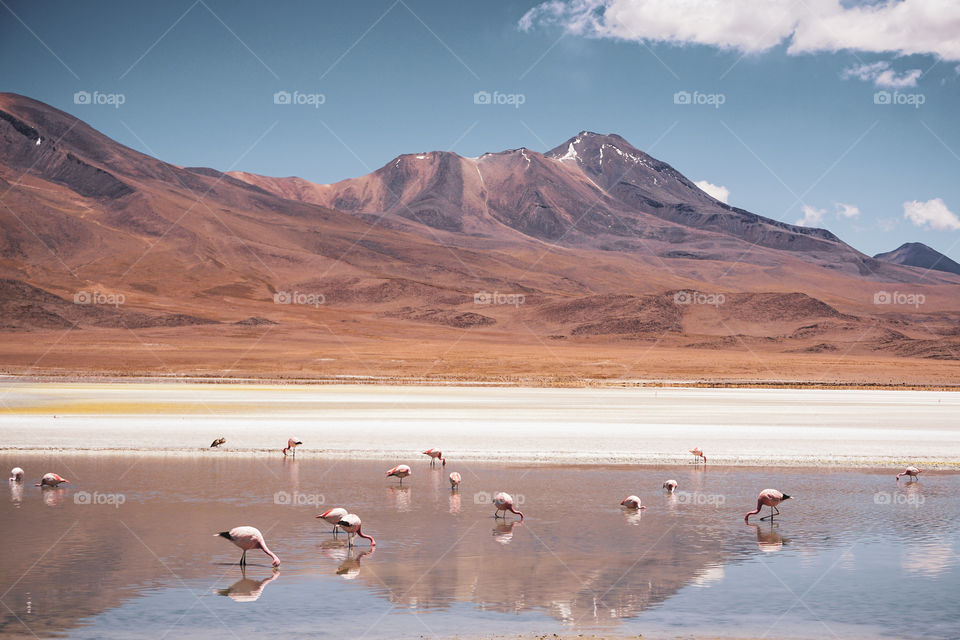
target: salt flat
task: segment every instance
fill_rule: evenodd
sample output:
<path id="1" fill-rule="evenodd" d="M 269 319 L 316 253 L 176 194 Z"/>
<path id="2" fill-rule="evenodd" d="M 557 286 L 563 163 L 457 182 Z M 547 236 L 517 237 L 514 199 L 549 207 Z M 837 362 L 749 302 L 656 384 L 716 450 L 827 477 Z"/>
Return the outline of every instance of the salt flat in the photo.
<path id="1" fill-rule="evenodd" d="M 960 466 L 960 393 L 927 391 L 788 390 L 665 388 L 605 389 L 549 389 L 343 385 L 222 385 L 156 383 L 100 384 L 7 383 L 0 386 L 0 441 L 5 449 L 138 450 L 149 452 L 196 453 L 220 435 L 228 438 L 225 447 L 209 454 L 276 452 L 290 435 L 304 440 L 297 456 L 366 457 L 404 460 L 431 446 L 444 449 L 450 458 L 583 463 L 610 462 L 672 463 L 690 458 L 686 450 L 702 446 L 712 464 L 892 465 L 907 462 L 945 467 Z"/>

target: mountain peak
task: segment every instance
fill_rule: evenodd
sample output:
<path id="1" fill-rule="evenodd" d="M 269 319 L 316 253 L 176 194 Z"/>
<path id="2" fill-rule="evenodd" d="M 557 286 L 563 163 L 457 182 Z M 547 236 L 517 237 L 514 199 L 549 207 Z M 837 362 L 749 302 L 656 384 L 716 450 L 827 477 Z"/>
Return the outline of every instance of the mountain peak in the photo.
<path id="1" fill-rule="evenodd" d="M 874 258 L 885 262 L 951 273 L 960 274 L 960 265 L 942 253 L 922 243 L 916 242 L 909 242 L 902 245 L 893 251 L 877 254 Z"/>

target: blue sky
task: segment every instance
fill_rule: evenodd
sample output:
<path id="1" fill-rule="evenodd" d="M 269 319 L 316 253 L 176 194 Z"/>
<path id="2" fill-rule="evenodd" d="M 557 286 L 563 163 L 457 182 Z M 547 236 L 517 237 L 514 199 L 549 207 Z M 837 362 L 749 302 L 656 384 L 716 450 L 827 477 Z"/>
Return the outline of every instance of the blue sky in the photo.
<path id="1" fill-rule="evenodd" d="M 816 19 L 796 12 L 802 4 L 771 0 L 761 12 L 747 0 L 714 16 L 705 0 L 607 0 L 483 2 L 393 0 L 345 3 L 191 0 L 146 4 L 110 1 L 91 3 L 4 0 L 0 5 L 0 88 L 39 99 L 79 117 L 120 142 L 170 162 L 330 182 L 367 173 L 401 153 L 447 148 L 467 156 L 523 146 L 543 152 L 583 130 L 616 133 L 693 179 L 726 188 L 730 203 L 772 218 L 827 227 L 866 254 L 892 249 L 907 241 L 922 241 L 960 261 L 960 66 L 960 15 L 923 10 L 931 0 L 905 0 L 887 5 L 815 0 Z M 122 95 L 123 105 L 74 103 L 81 90 L 108 102 L 112 93 Z M 478 91 L 498 92 L 507 104 L 475 104 Z M 295 94 L 304 104 L 274 104 L 277 90 Z"/>

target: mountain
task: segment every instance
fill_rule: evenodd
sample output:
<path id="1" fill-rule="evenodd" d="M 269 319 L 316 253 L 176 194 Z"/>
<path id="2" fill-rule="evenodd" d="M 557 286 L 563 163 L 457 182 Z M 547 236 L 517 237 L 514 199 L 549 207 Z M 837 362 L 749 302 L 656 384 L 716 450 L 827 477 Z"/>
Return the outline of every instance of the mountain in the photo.
<path id="1" fill-rule="evenodd" d="M 582 132 L 544 154 L 523 148 L 468 158 L 440 151 L 401 155 L 370 174 L 332 184 L 170 164 L 119 144 L 64 111 L 16 94 L 0 94 L 0 336 L 0 361 L 5 372 L 74 371 L 278 375 L 434 376 L 559 378 L 662 375 L 723 377 L 818 376 L 824 371 L 873 379 L 890 371 L 949 378 L 953 361 L 959 360 L 960 276 L 869 258 L 827 231 L 785 224 L 714 200 L 668 164 L 646 155 L 618 136 Z M 909 291 L 923 296 L 923 305 L 876 304 L 875 293 Z M 826 369 L 821 359 L 829 352 L 842 355 Z"/>
<path id="2" fill-rule="evenodd" d="M 852 249 L 827 230 L 799 227 L 759 216 L 714 199 L 669 165 L 639 151 L 618 135 L 602 135 L 585 131 L 544 154 L 524 148 L 466 158 L 450 152 L 429 152 L 401 155 L 369 175 L 329 185 L 313 185 L 299 178 L 266 178 L 236 171 L 230 175 L 278 195 L 353 213 L 386 215 L 387 219 L 412 221 L 440 231 L 502 239 L 504 227 L 534 239 L 569 247 L 641 253 L 665 258 L 716 259 L 726 252 L 751 252 L 750 261 L 773 264 L 780 260 L 767 250 L 790 251 L 793 256 L 863 275 L 887 273 L 884 265 Z"/>
<path id="3" fill-rule="evenodd" d="M 890 263 L 946 272 L 960 275 L 960 265 L 941 253 L 922 243 L 913 242 L 904 244 L 892 251 L 878 254 L 874 256 L 875 259 Z"/>

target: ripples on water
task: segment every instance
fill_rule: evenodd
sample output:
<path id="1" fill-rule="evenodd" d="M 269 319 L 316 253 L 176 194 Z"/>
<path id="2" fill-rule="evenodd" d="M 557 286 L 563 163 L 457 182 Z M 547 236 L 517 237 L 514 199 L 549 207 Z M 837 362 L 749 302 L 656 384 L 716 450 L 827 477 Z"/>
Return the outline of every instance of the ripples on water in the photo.
<path id="1" fill-rule="evenodd" d="M 0 509 L 0 535 L 5 542 L 0 563 L 0 635 L 45 636 L 60 633 L 79 638 L 129 637 L 132 629 L 143 635 L 179 637 L 230 637 L 281 632 L 288 636 L 349 635 L 370 637 L 443 636 L 480 637 L 499 633 L 588 632 L 653 637 L 683 633 L 784 637 L 956 637 L 956 597 L 960 590 L 957 532 L 959 475 L 926 473 L 918 483 L 897 483 L 892 472 L 674 467 L 508 467 L 450 462 L 444 470 L 412 457 L 414 473 L 401 488 L 383 474 L 394 462 L 335 462 L 256 459 L 213 452 L 195 457 L 2 455 L 3 464 L 24 466 L 28 477 L 24 486 L 12 486 Z M 350 551 L 315 514 L 340 504 L 359 514 L 378 543 L 373 551 L 364 540 Z M 236 565 L 240 551 L 214 533 L 242 524 L 258 526 L 284 564 L 274 573 L 266 556 L 250 551 L 246 572 Z M 776 522 L 742 521 L 761 489 L 773 487 L 793 495 Z M 525 522 L 494 521 L 490 495 L 499 489 L 512 493 L 527 516 Z M 71 479 L 66 488 L 41 490 L 32 485 L 47 470 Z M 648 510 L 634 513 L 618 506 L 625 495 L 639 494 Z M 456 469 L 464 476 L 459 494 L 450 492 L 446 474 Z M 679 480 L 679 492 L 670 496 L 659 487 L 667 477 Z"/>

